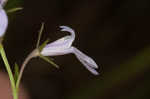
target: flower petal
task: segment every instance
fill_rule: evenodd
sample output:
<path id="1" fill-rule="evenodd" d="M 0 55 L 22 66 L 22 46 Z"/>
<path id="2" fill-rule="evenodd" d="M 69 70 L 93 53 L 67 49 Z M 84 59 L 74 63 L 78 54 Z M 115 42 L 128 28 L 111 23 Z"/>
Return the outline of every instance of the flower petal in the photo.
<path id="1" fill-rule="evenodd" d="M 3 6 L 6 4 L 7 0 L 0 0 L 0 5 Z"/>
<path id="2" fill-rule="evenodd" d="M 92 74 L 96 75 L 100 75 L 99 74 L 95 69 L 96 68 L 93 68 L 89 65 L 84 63 L 84 62 L 81 61 L 83 60 L 80 60 L 82 64 L 83 63 L 85 67 L 85 68 L 89 70 Z"/>
<path id="3" fill-rule="evenodd" d="M 74 53 L 77 57 L 79 59 L 83 60 L 83 62 L 89 64 L 90 66 L 90 67 L 94 68 L 98 68 L 98 66 L 94 60 L 90 57 L 86 55 L 79 50 L 77 48 L 73 47 Z"/>
<path id="4" fill-rule="evenodd" d="M 43 48 L 43 50 L 41 52 L 42 55 L 45 56 L 55 56 L 62 55 L 69 54 L 73 52 L 73 49 L 71 47 L 66 49 L 60 48 L 62 47 L 58 48 L 57 46 L 52 46 L 54 47 L 47 47 Z"/>
<path id="5" fill-rule="evenodd" d="M 74 47 L 72 47 L 73 51 L 73 52 L 79 60 L 89 71 L 95 75 L 96 75 L 100 74 L 95 70 L 96 68 L 97 70 L 98 66 L 94 60 L 90 57 L 86 55 L 80 51 L 76 48 Z"/>
<path id="6" fill-rule="evenodd" d="M 74 30 L 69 27 L 65 26 L 60 26 L 61 30 L 62 31 L 66 31 L 72 34 L 70 36 L 66 36 L 55 41 L 47 45 L 46 47 L 52 47 L 50 48 L 55 47 L 57 46 L 57 48 L 66 49 L 70 47 L 71 47 L 72 44 L 75 38 L 75 34 Z"/>
<path id="7" fill-rule="evenodd" d="M 6 13 L 0 5 L 0 37 L 2 37 L 6 31 L 8 24 L 8 18 L 6 14 Z"/>
<path id="8" fill-rule="evenodd" d="M 65 31 L 71 33 L 71 36 L 74 42 L 75 37 L 75 33 L 73 29 L 67 26 L 60 26 L 61 30 L 61 31 Z"/>

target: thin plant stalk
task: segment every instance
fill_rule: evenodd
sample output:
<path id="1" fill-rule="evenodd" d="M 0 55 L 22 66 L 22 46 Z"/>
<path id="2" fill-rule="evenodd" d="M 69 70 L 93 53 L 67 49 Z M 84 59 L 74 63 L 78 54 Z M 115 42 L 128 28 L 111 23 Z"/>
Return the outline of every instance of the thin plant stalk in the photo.
<path id="1" fill-rule="evenodd" d="M 16 84 L 16 89 L 18 92 L 19 88 L 20 82 L 25 68 L 28 62 L 33 58 L 39 56 L 39 48 L 38 50 L 39 47 L 41 36 L 43 32 L 44 28 L 44 24 L 43 22 L 39 31 L 38 39 L 36 47 L 37 48 L 33 50 L 25 59 L 21 67 L 18 78 Z"/>
<path id="2" fill-rule="evenodd" d="M 0 44 L 0 53 L 4 62 L 6 69 L 7 70 L 10 81 L 11 86 L 13 95 L 13 99 L 18 99 L 18 91 L 16 89 L 14 77 L 12 72 L 8 61 L 6 55 L 4 48 L 2 44 Z"/>
<path id="3" fill-rule="evenodd" d="M 19 87 L 20 83 L 23 73 L 24 70 L 28 62 L 33 58 L 39 55 L 36 55 L 40 52 L 36 49 L 32 51 L 27 57 L 23 63 L 20 70 L 18 78 L 16 84 L 16 90 L 19 91 Z"/>

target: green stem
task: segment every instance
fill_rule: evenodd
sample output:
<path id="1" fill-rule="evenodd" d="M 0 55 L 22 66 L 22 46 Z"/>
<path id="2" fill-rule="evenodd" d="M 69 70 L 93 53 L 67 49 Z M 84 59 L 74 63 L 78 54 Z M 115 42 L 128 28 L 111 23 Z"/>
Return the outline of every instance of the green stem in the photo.
<path id="1" fill-rule="evenodd" d="M 7 59 L 4 48 L 2 44 L 0 44 L 0 53 L 4 62 L 6 69 L 7 70 L 10 81 L 11 86 L 13 94 L 13 99 L 18 99 L 18 93 L 16 89 L 15 82 L 12 71 L 11 70 L 10 66 Z"/>
<path id="2" fill-rule="evenodd" d="M 36 49 L 32 51 L 27 57 L 23 63 L 21 67 L 20 72 L 18 78 L 16 82 L 16 90 L 19 91 L 19 87 L 22 76 L 25 68 L 28 62 L 33 58 L 38 56 L 39 55 L 39 51 L 40 50 Z"/>

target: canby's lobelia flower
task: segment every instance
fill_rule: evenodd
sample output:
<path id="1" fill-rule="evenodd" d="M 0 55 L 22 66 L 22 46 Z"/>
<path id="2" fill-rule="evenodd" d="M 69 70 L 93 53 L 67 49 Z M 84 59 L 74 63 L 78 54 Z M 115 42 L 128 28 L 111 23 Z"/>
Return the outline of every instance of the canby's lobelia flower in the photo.
<path id="1" fill-rule="evenodd" d="M 2 5 L 4 4 L 4 0 L 0 0 L 0 37 L 2 37 L 6 31 L 8 24 L 8 18 L 5 11 L 4 10 Z"/>
<path id="2" fill-rule="evenodd" d="M 48 44 L 42 49 L 41 54 L 44 56 L 55 56 L 69 54 L 71 53 L 75 54 L 75 55 L 78 59 L 89 71 L 95 75 L 96 75 L 100 74 L 95 70 L 96 68 L 97 70 L 98 66 L 92 58 L 86 55 L 79 50 L 73 46 L 72 45 L 72 44 L 75 39 L 75 34 L 74 30 L 69 27 L 65 26 L 60 26 L 61 30 L 61 31 L 65 31 L 71 33 L 71 35 L 67 36 L 66 36 L 55 41 L 49 44 Z"/>

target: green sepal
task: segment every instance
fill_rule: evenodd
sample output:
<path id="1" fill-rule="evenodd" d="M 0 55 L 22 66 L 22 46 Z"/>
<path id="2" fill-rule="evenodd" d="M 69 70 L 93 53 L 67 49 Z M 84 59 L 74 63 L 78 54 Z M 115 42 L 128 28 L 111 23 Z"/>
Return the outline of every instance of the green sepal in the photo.
<path id="1" fill-rule="evenodd" d="M 49 63 L 53 65 L 54 67 L 59 68 L 59 66 L 55 63 L 53 62 L 51 58 L 41 55 L 39 57 Z"/>
<path id="2" fill-rule="evenodd" d="M 14 70 L 14 78 L 16 84 L 19 74 L 19 67 L 17 63 L 15 63 Z"/>
<path id="3" fill-rule="evenodd" d="M 44 40 L 44 43 L 40 45 L 38 49 L 39 49 L 40 53 L 42 51 L 45 46 L 46 46 L 49 41 L 49 40 L 48 38 L 45 42 Z"/>
<path id="4" fill-rule="evenodd" d="M 45 23 L 43 22 L 41 25 L 41 27 L 38 33 L 38 38 L 36 46 L 36 48 L 39 48 L 41 38 L 44 28 Z"/>

